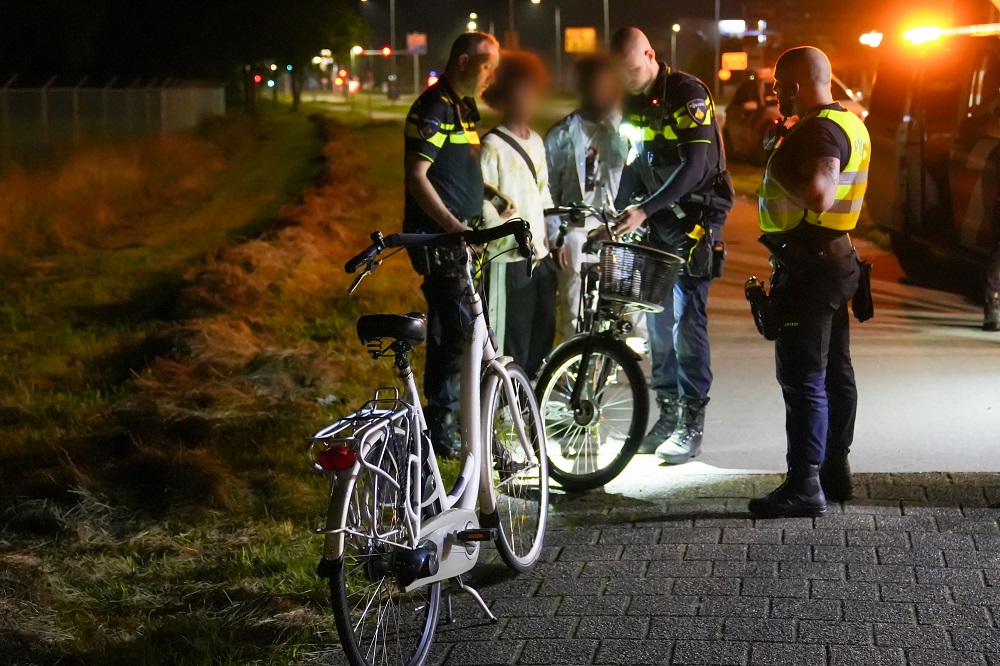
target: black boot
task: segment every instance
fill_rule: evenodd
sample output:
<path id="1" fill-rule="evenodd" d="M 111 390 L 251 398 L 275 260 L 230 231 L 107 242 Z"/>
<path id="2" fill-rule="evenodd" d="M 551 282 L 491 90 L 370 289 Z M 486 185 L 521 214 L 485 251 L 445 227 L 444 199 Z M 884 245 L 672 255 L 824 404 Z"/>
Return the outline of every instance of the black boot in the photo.
<path id="1" fill-rule="evenodd" d="M 819 465 L 798 463 L 790 465 L 784 481 L 781 485 L 765 497 L 750 500 L 748 507 L 750 513 L 759 518 L 812 517 L 824 516 L 827 511 L 826 499 L 819 478 Z"/>
<path id="2" fill-rule="evenodd" d="M 641 454 L 653 454 L 658 447 L 666 442 L 673 434 L 678 424 L 680 404 L 678 395 L 664 395 L 659 397 L 660 414 L 658 420 L 642 441 L 637 452 Z"/>
<path id="3" fill-rule="evenodd" d="M 983 329 L 987 331 L 996 331 L 1000 330 L 1000 292 L 995 291 L 987 294 L 985 308 L 985 316 Z"/>
<path id="4" fill-rule="evenodd" d="M 461 443 L 457 413 L 434 406 L 428 406 L 425 410 L 425 418 L 427 422 L 430 436 L 434 451 L 439 456 L 445 458 L 456 458 L 460 455 Z"/>
<path id="5" fill-rule="evenodd" d="M 702 444 L 707 401 L 695 400 L 687 398 L 681 398 L 679 419 L 678 424 L 671 437 L 656 449 L 656 455 L 667 464 L 682 464 L 699 455 Z"/>
<path id="6" fill-rule="evenodd" d="M 833 451 L 828 449 L 826 456 L 819 472 L 822 489 L 827 501 L 838 502 L 845 502 L 854 498 L 854 490 L 850 466 L 848 458 L 848 451 Z"/>

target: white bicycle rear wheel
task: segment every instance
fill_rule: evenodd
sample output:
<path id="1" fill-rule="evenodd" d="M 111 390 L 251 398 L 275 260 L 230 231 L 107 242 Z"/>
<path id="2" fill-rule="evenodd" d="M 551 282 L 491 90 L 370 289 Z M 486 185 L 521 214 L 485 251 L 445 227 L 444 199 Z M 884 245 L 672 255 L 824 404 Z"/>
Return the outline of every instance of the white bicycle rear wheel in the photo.
<path id="1" fill-rule="evenodd" d="M 396 561 L 409 550 L 401 544 L 406 535 L 403 506 L 409 442 L 393 428 L 386 428 L 384 438 L 369 449 L 364 458 L 394 481 L 395 487 L 384 478 L 362 467 L 354 481 L 344 490 L 349 496 L 345 520 L 341 527 L 351 531 L 346 537 L 343 557 L 331 564 L 330 583 L 333 612 L 345 657 L 352 666 L 422 666 L 429 654 L 440 610 L 441 585 L 437 582 L 406 593 L 400 586 L 395 575 Z"/>

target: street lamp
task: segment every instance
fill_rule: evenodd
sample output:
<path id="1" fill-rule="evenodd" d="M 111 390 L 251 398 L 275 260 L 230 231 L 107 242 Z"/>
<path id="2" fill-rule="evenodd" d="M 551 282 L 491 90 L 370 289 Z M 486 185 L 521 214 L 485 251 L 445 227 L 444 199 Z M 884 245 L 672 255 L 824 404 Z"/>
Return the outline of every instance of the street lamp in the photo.
<path id="1" fill-rule="evenodd" d="M 677 67 L 677 36 L 681 29 L 681 26 L 677 23 L 673 23 L 671 30 L 671 59 L 670 63 L 671 67 Z"/>

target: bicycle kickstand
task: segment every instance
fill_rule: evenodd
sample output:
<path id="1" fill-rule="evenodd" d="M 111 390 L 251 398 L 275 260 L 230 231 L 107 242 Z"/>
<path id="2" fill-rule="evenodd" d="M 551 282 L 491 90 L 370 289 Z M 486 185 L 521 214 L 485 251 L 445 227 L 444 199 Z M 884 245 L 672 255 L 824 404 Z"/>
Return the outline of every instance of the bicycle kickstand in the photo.
<path id="1" fill-rule="evenodd" d="M 492 613 L 488 606 L 477 591 L 462 580 L 461 575 L 449 580 L 449 588 L 445 590 L 446 602 L 446 614 L 445 619 L 446 623 L 451 624 L 455 622 L 455 620 L 452 609 L 452 598 L 455 593 L 459 592 L 463 592 L 472 598 L 483 611 L 493 625 L 499 622 L 498 618 Z"/>

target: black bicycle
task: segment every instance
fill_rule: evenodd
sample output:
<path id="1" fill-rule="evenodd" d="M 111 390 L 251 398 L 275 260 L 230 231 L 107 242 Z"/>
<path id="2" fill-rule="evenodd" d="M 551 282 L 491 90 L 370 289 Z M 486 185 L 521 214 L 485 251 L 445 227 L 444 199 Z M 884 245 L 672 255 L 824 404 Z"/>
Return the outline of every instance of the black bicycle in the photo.
<path id="1" fill-rule="evenodd" d="M 636 452 L 646 432 L 649 412 L 649 395 L 638 353 L 625 343 L 634 326 L 628 316 L 638 312 L 661 312 L 683 262 L 680 257 L 632 242 L 632 237 L 617 240 L 612 229 L 613 211 L 577 203 L 544 211 L 562 218 L 560 242 L 570 226 L 580 226 L 591 216 L 602 222 L 611 240 L 587 241 L 599 255 L 600 261 L 581 266 L 582 283 L 576 335 L 555 348 L 541 369 L 535 388 L 546 429 L 550 476 L 569 491 L 584 491 L 605 485 L 622 472 Z"/>

